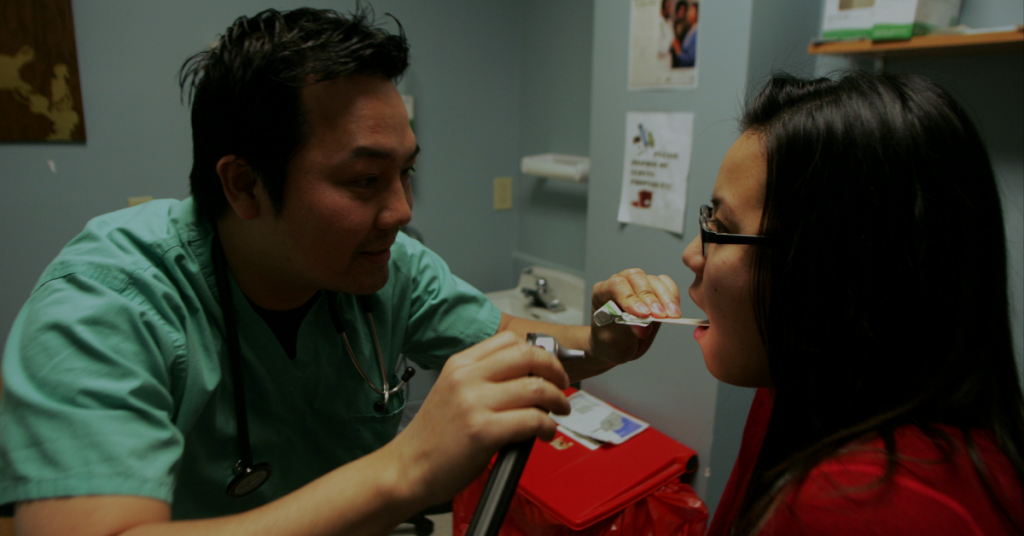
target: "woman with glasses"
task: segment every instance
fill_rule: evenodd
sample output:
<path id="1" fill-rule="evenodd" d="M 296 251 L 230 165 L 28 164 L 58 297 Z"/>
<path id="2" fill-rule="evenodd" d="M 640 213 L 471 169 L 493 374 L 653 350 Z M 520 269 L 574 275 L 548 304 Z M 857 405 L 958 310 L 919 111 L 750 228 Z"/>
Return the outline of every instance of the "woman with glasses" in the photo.
<path id="1" fill-rule="evenodd" d="M 710 324 L 694 331 L 709 371 L 722 382 L 758 388 L 748 419 L 740 453 L 709 534 L 859 534 L 1020 534 L 1024 529 L 1024 407 L 1011 338 L 1008 304 L 1005 236 L 997 186 L 982 140 L 964 112 L 945 91 L 919 77 L 851 73 L 836 81 L 774 77 L 748 107 L 741 121 L 743 132 L 722 161 L 710 205 L 700 209 L 701 234 L 685 250 L 682 261 L 696 274 L 688 295 L 707 315 Z"/>

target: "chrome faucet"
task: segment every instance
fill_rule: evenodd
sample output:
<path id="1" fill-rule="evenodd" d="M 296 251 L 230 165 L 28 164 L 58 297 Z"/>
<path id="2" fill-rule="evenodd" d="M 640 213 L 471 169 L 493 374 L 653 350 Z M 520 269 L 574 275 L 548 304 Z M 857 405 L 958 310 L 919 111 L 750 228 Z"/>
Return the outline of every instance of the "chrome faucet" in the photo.
<path id="1" fill-rule="evenodd" d="M 536 288 L 532 289 L 528 288 L 522 288 L 521 291 L 524 295 L 532 298 L 531 306 L 542 307 L 550 311 L 558 312 L 565 310 L 565 306 L 557 297 L 554 291 L 548 284 L 545 278 L 539 277 L 536 280 Z"/>

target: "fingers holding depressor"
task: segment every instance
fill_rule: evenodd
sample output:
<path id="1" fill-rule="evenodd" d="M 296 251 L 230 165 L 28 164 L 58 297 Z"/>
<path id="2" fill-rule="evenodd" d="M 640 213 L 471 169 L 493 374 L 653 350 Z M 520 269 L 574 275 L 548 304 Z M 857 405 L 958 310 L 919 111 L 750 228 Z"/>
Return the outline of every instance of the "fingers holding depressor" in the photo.
<path id="1" fill-rule="evenodd" d="M 678 287 L 674 281 L 668 276 L 663 274 L 656 277 L 651 277 L 650 280 L 651 285 L 659 299 L 665 307 L 666 312 L 668 317 L 681 317 L 681 311 L 679 306 L 680 296 Z"/>
<path id="2" fill-rule="evenodd" d="M 594 308 L 598 307 L 609 300 L 613 300 L 625 311 L 640 317 L 654 316 L 660 318 L 679 315 L 678 300 L 678 288 L 668 276 L 652 276 L 637 268 L 630 268 L 616 274 L 607 280 L 596 285 L 594 289 Z"/>

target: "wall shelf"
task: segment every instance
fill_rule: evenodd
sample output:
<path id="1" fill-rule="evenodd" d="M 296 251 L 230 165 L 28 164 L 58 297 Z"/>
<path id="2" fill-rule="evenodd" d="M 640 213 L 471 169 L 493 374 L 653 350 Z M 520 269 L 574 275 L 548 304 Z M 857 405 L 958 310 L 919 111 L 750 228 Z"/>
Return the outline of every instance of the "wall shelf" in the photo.
<path id="1" fill-rule="evenodd" d="M 1017 30 L 989 33 L 967 34 L 933 34 L 914 37 L 908 40 L 894 41 L 873 41 L 869 40 L 822 42 L 811 43 L 808 48 L 808 54 L 842 54 L 863 55 L 879 58 L 896 57 L 945 56 L 983 54 L 1024 54 L 1024 32 L 1019 26 Z"/>

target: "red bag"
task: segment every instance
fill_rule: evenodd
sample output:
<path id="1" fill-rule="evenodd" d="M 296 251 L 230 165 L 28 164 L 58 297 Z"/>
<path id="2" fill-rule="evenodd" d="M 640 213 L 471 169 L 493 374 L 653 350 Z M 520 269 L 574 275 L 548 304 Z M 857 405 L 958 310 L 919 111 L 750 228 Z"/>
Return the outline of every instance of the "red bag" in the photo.
<path id="1" fill-rule="evenodd" d="M 675 480 L 617 512 L 582 529 L 574 529 L 555 519 L 538 506 L 518 492 L 513 498 L 499 536 L 630 536 L 634 535 L 653 536 L 704 536 L 708 519 L 708 509 L 690 486 Z M 490 472 L 486 472 L 454 498 L 453 505 L 453 536 L 465 536 Z"/>
<path id="2" fill-rule="evenodd" d="M 584 535 L 703 536 L 708 518 L 708 509 L 690 486 L 679 481 L 681 475 L 694 469 L 696 458 L 692 449 L 650 427 L 621 445 L 606 444 L 595 450 L 590 450 L 559 432 L 552 443 L 536 441 L 500 531 L 501 536 L 572 536 Z M 490 473 L 489 469 L 453 499 L 453 531 L 455 536 L 465 535 Z"/>

